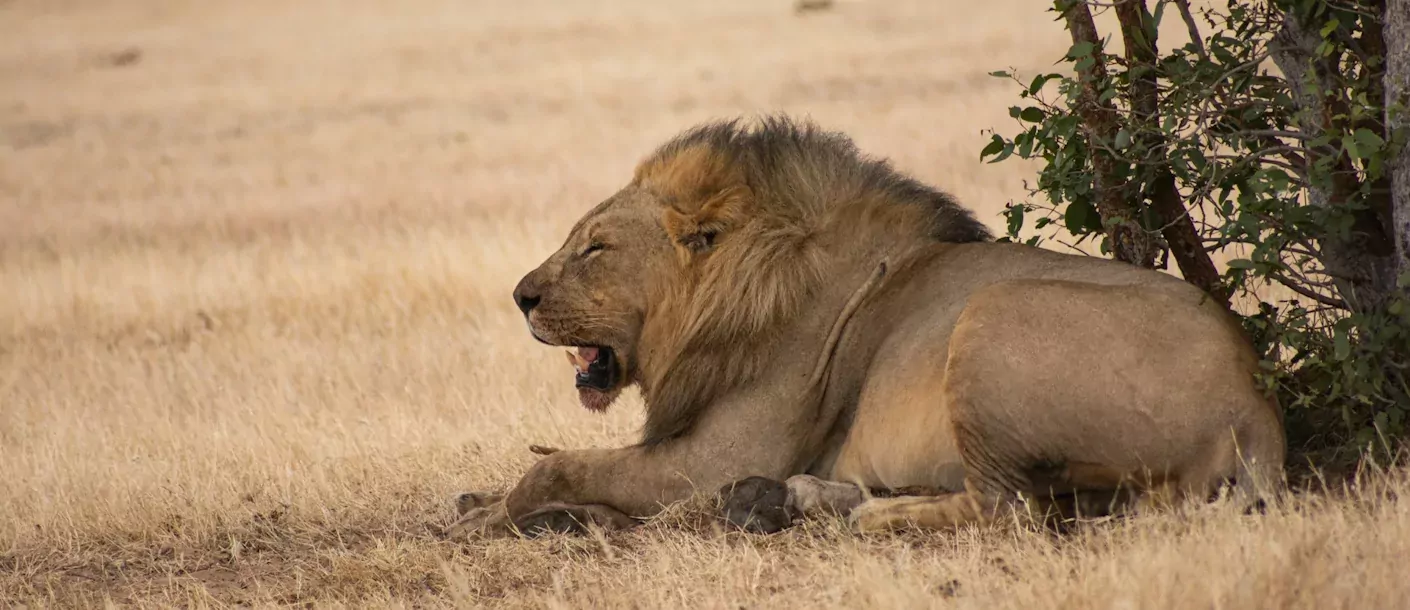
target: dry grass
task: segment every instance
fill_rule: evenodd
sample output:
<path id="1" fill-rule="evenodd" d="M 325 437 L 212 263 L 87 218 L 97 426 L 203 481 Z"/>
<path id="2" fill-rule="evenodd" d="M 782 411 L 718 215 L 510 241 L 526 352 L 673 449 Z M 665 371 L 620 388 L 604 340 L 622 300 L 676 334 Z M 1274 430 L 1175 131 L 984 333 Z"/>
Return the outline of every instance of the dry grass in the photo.
<path id="1" fill-rule="evenodd" d="M 529 340 L 508 298 L 515 280 L 553 249 L 576 217 L 622 182 L 647 148 L 697 120 L 744 112 L 783 110 L 810 115 L 973 205 L 996 227 L 1003 202 L 1022 195 L 1023 165 L 980 165 L 981 127 L 1005 126 L 1013 89 L 983 74 L 998 68 L 1043 69 L 1067 45 L 1041 3 L 1001 0 L 940 9 L 927 2 L 839 2 L 833 10 L 796 16 L 787 2 L 672 3 L 621 0 L 590 7 L 540 0 L 507 3 L 458 0 L 248 2 L 9 0 L 0 14 L 0 605 L 223 605 L 227 604 L 785 607 L 852 606 L 1087 607 L 1391 607 L 1410 596 L 1401 561 L 1410 553 L 1409 483 L 1397 472 L 1372 476 L 1344 500 L 1312 496 L 1257 518 L 1206 510 L 1092 526 L 1063 539 L 1022 531 L 856 539 L 827 523 L 769 538 L 720 533 L 687 507 L 640 531 L 600 538 L 453 544 L 435 539 L 457 489 L 506 487 L 532 462 L 529 443 L 576 447 L 627 442 L 641 419 L 632 399 L 604 417 L 581 411 L 560 355 Z"/>

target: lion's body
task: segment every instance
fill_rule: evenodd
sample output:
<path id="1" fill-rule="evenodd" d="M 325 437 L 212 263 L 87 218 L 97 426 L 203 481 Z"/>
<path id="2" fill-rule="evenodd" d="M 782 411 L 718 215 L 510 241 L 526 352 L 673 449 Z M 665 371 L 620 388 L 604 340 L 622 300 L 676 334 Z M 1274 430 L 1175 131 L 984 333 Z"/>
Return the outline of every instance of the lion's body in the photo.
<path id="1" fill-rule="evenodd" d="M 835 369 L 856 372 L 860 386 L 853 416 L 845 419 L 833 447 L 825 447 L 808 472 L 828 480 L 853 481 L 874 488 L 925 486 L 960 492 L 966 478 L 989 489 L 1044 494 L 1165 482 L 1203 495 L 1240 473 L 1233 446 L 1237 440 L 1247 459 L 1276 468 L 1282 465 L 1282 431 L 1276 406 L 1259 392 L 1252 377 L 1258 361 L 1225 310 L 1195 288 L 1172 277 L 1113 262 L 1004 244 L 941 245 L 875 299 L 874 310 L 859 312 Z"/>
<path id="2" fill-rule="evenodd" d="M 904 520 L 937 527 L 984 519 L 976 507 L 1006 498 L 1121 487 L 1201 495 L 1231 478 L 1251 491 L 1250 475 L 1274 480 L 1283 462 L 1283 434 L 1278 406 L 1258 390 L 1253 377 L 1257 359 L 1231 315 L 1197 289 L 1171 276 L 1111 261 L 989 241 L 987 230 L 946 196 L 858 154 L 844 137 L 773 119 L 752 133 L 731 124 L 704 126 L 668 144 L 642 164 L 631 184 L 582 218 L 562 249 L 522 281 L 515 295 L 540 341 L 609 352 L 624 384 L 639 384 L 648 408 L 643 443 L 628 448 L 554 452 L 535 465 L 505 500 L 505 518 L 524 524 L 551 507 L 580 506 L 644 517 L 692 494 L 752 476 L 778 480 L 801 474 L 877 488 L 924 486 L 952 492 L 939 498 L 872 500 L 858 509 L 861 527 L 891 527 Z M 843 311 L 883 261 L 890 269 L 849 318 Z M 825 338 L 834 327 L 843 329 L 832 353 Z M 605 401 L 589 388 L 583 404 L 595 407 Z M 608 403 L 621 387 L 603 388 Z"/>

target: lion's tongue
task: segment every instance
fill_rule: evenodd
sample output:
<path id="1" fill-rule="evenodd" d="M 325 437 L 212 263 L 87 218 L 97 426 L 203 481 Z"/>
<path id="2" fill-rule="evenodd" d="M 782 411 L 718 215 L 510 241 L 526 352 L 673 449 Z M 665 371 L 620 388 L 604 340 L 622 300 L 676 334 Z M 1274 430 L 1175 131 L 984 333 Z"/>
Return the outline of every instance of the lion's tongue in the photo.
<path id="1" fill-rule="evenodd" d="M 590 363 L 596 360 L 599 354 L 599 348 L 595 347 L 578 347 L 578 355 L 581 360 L 586 363 Z"/>

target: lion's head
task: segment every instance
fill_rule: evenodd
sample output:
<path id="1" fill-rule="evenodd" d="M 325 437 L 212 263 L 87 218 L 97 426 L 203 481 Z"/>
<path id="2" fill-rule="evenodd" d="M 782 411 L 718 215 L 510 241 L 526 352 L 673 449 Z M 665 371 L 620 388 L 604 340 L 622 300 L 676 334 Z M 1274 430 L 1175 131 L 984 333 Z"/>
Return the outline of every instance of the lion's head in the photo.
<path id="1" fill-rule="evenodd" d="M 643 328 L 650 306 L 650 293 L 639 280 L 670 273 L 671 245 L 648 193 L 641 189 L 627 188 L 602 203 L 577 223 L 560 249 L 520 281 L 514 292 L 515 302 L 525 315 L 532 335 L 545 344 L 574 348 L 570 358 L 577 368 L 576 382 L 583 405 L 596 412 L 607 408 L 624 387 L 638 381 L 637 357 Z"/>
<path id="2" fill-rule="evenodd" d="M 744 381 L 770 357 L 771 340 L 779 327 L 807 305 L 817 286 L 835 270 L 882 244 L 890 246 L 910 240 L 959 242 L 989 239 L 988 230 L 947 196 L 894 171 L 887 162 L 861 156 L 847 137 L 783 118 L 766 118 L 752 130 L 738 121 L 711 123 L 689 130 L 658 149 L 638 166 L 631 182 L 585 215 L 573 228 L 561 248 L 519 282 L 513 293 L 534 337 L 546 344 L 569 347 L 582 404 L 592 410 L 605 410 L 627 385 L 640 384 L 647 405 L 646 442 L 656 442 L 686 432 L 697 414 L 718 393 Z"/>

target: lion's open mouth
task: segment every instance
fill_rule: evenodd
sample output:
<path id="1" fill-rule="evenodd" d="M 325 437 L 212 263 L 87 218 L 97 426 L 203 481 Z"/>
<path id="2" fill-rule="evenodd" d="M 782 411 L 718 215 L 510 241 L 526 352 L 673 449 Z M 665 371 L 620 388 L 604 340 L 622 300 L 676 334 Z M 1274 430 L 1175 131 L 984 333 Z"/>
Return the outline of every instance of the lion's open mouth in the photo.
<path id="1" fill-rule="evenodd" d="M 585 346 L 566 353 L 576 372 L 575 384 L 579 391 L 580 400 L 585 408 L 598 412 L 605 411 L 615 399 L 619 392 L 620 366 L 614 351 L 610 347 L 596 346 Z"/>
<path id="2" fill-rule="evenodd" d="M 619 366 L 614 352 L 610 347 L 594 346 L 577 347 L 576 352 L 568 351 L 568 357 L 576 371 L 575 384 L 578 388 L 606 392 L 616 388 L 619 375 Z"/>

